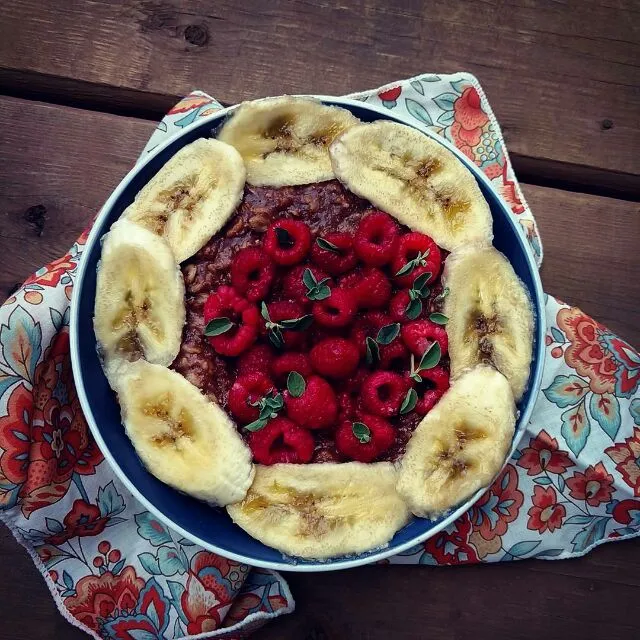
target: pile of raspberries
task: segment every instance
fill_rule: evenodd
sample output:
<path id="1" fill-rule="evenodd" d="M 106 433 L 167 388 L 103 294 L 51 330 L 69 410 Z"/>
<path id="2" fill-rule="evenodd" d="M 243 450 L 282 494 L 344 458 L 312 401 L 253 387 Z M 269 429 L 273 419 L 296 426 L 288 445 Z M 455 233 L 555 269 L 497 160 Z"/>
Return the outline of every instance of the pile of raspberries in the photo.
<path id="1" fill-rule="evenodd" d="M 399 416 L 415 412 L 420 417 L 430 411 L 449 386 L 449 370 L 439 360 L 447 354 L 448 342 L 442 314 L 429 312 L 434 296 L 444 296 L 439 281 L 442 264 L 442 251 L 428 235 L 403 230 L 386 212 L 370 210 L 363 215 L 354 233 L 338 232 L 315 236 L 301 220 L 283 218 L 270 224 L 260 245 L 239 249 L 231 266 L 231 286 L 221 285 L 208 297 L 204 309 L 205 333 L 213 349 L 221 356 L 235 359 L 236 378 L 228 393 L 227 409 L 245 432 L 256 463 L 307 463 L 312 459 L 316 445 L 315 433 L 332 436 L 340 460 L 374 461 L 394 445 Z"/>

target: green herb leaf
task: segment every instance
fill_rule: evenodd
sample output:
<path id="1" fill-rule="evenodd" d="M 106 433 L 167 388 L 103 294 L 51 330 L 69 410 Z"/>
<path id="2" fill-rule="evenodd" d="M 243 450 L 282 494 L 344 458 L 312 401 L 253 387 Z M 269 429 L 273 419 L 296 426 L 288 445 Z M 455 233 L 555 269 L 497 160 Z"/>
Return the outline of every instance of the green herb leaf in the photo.
<path id="1" fill-rule="evenodd" d="M 244 429 L 249 430 L 247 431 L 255 432 L 260 430 L 266 426 L 268 422 L 268 418 L 260 418 L 244 426 Z"/>
<path id="2" fill-rule="evenodd" d="M 380 358 L 379 349 L 377 342 L 371 337 L 367 337 L 365 341 L 366 345 L 366 361 L 369 365 L 373 365 Z"/>
<path id="3" fill-rule="evenodd" d="M 313 289 L 317 287 L 318 283 L 310 268 L 306 268 L 303 273 L 302 279 L 304 284 L 309 290 Z"/>
<path id="4" fill-rule="evenodd" d="M 427 284 L 430 279 L 432 275 L 429 271 L 421 274 L 414 280 L 412 288 L 417 291 L 421 291 L 426 284 Z"/>
<path id="5" fill-rule="evenodd" d="M 301 396 L 304 392 L 306 388 L 306 383 L 303 376 L 296 371 L 291 371 L 287 378 L 287 388 L 291 396 L 297 398 Z"/>
<path id="6" fill-rule="evenodd" d="M 323 300 L 331 296 L 331 292 L 330 288 L 326 285 L 319 286 L 315 287 L 307 292 L 306 297 L 311 300 L 317 301 Z"/>
<path id="7" fill-rule="evenodd" d="M 264 300 L 261 304 L 261 315 L 265 321 L 270 322 L 271 322 L 270 316 L 269 313 L 268 308 Z"/>
<path id="8" fill-rule="evenodd" d="M 448 322 L 449 318 L 445 315 L 441 313 L 438 312 L 430 313 L 429 320 L 437 324 L 442 325 L 446 325 Z"/>
<path id="9" fill-rule="evenodd" d="M 399 277 L 402 276 L 411 274 L 414 270 L 417 265 L 413 259 L 407 263 L 396 272 L 395 276 Z"/>
<path id="10" fill-rule="evenodd" d="M 288 248 L 294 246 L 294 240 L 290 233 L 286 229 L 275 226 L 275 233 L 277 237 L 278 243 L 281 248 Z"/>
<path id="11" fill-rule="evenodd" d="M 415 407 L 417 403 L 418 397 L 416 392 L 412 387 L 407 393 L 404 398 L 400 408 L 400 415 L 405 414 L 411 412 Z"/>
<path id="12" fill-rule="evenodd" d="M 311 325 L 313 321 L 313 317 L 310 313 L 306 315 L 299 318 L 292 319 L 282 320 L 277 324 L 283 329 L 297 331 L 302 331 L 308 329 Z"/>
<path id="13" fill-rule="evenodd" d="M 340 248 L 334 244 L 320 237 L 316 238 L 317 245 L 324 250 L 329 251 L 340 254 L 341 252 Z"/>
<path id="14" fill-rule="evenodd" d="M 205 336 L 211 337 L 220 335 L 230 330 L 236 324 L 226 317 L 218 317 L 220 318 L 215 318 L 208 322 L 205 328 L 204 333 Z"/>
<path id="15" fill-rule="evenodd" d="M 352 431 L 354 435 L 360 443 L 365 444 L 371 441 L 371 434 L 370 430 L 367 425 L 361 422 L 352 422 Z"/>
<path id="16" fill-rule="evenodd" d="M 429 346 L 423 355 L 418 365 L 417 371 L 425 370 L 430 369 L 436 366 L 440 360 L 441 356 L 441 349 L 439 343 L 436 341 Z"/>
<path id="17" fill-rule="evenodd" d="M 435 297 L 434 300 L 437 301 L 443 300 L 449 295 L 450 291 L 449 287 L 444 287 L 442 292 Z"/>
<path id="18" fill-rule="evenodd" d="M 417 299 L 412 299 L 409 303 L 405 309 L 405 314 L 409 319 L 414 320 L 419 316 L 422 311 L 422 304 L 421 300 Z"/>
<path id="19" fill-rule="evenodd" d="M 277 327 L 275 327 L 268 332 L 268 338 L 275 348 L 281 348 L 284 344 L 284 339 L 281 330 Z"/>
<path id="20" fill-rule="evenodd" d="M 378 333 L 376 340 L 378 344 L 386 345 L 390 344 L 398 335 L 400 331 L 400 323 L 392 323 L 394 324 L 387 325 L 381 328 Z"/>

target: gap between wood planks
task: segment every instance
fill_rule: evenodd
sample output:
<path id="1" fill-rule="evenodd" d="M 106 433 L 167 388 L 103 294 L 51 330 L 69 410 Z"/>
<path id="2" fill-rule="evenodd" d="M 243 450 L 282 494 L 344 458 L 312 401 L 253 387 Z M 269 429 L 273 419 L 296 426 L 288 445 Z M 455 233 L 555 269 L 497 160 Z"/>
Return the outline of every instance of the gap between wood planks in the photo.
<path id="1" fill-rule="evenodd" d="M 138 91 L 20 70 L 0 69 L 0 95 L 101 112 L 109 114 L 155 121 L 159 121 L 174 104 L 180 100 L 181 96 Z M 640 201 L 640 179 L 637 175 L 605 170 L 588 166 L 531 157 L 511 152 L 510 156 L 514 170 L 520 181 L 534 185 L 631 201 Z M 221 101 L 224 107 L 229 104 Z"/>

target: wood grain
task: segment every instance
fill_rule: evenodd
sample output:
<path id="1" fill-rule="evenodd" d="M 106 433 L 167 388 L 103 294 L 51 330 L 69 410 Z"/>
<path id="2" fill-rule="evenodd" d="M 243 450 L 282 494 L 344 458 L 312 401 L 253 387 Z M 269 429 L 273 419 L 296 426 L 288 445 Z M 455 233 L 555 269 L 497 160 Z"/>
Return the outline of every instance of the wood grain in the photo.
<path id="1" fill-rule="evenodd" d="M 635 1 L 577 0 L 559 3 L 509 0 L 455 2 L 402 0 L 392 3 L 362 0 L 346 3 L 335 0 L 221 0 L 217 2 L 169 0 L 57 0 L 45 4 L 37 0 L 7 0 L 0 11 L 0 84 L 6 91 L 51 94 L 56 100 L 69 102 L 87 99 L 87 106 L 159 115 L 175 98 L 198 86 L 229 102 L 287 92 L 341 93 L 364 89 L 427 71 L 450 72 L 469 69 L 479 77 L 502 125 L 517 168 L 563 178 L 577 184 L 594 183 L 632 196 L 640 193 L 637 161 L 640 139 L 639 9 Z"/>
<path id="2" fill-rule="evenodd" d="M 0 126 L 4 133 L 0 141 L 0 254 L 4 257 L 0 277 L 0 290 L 7 296 L 11 288 L 45 263 L 63 254 L 132 165 L 155 126 L 147 121 L 4 97 L 0 99 Z M 640 260 L 637 249 L 640 244 L 640 205 L 630 202 L 523 184 L 523 189 L 539 223 L 545 248 L 545 262 L 542 272 L 544 289 L 568 302 L 580 306 L 636 345 L 640 345 Z M 46 220 L 42 233 L 24 217 L 29 208 L 39 205 L 46 207 Z"/>

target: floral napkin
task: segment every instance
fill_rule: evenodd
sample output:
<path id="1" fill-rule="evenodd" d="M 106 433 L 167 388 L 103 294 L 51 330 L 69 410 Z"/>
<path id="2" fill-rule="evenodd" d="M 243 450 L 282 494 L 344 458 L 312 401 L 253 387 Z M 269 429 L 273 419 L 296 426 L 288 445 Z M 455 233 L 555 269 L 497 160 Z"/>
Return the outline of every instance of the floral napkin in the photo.
<path id="1" fill-rule="evenodd" d="M 285 581 L 276 572 L 249 567 L 201 549 L 163 525 L 144 509 L 117 479 L 93 441 L 80 408 L 70 367 L 68 321 L 71 292 L 86 238 L 85 231 L 66 256 L 37 271 L 0 308 L 0 518 L 29 553 L 42 574 L 64 618 L 96 638 L 139 640 L 189 638 L 242 638 L 271 618 L 293 611 L 294 603 Z M 439 535 L 385 562 L 440 565 L 532 558 L 566 558 L 581 555 L 607 540 L 634 537 L 640 533 L 640 359 L 638 352 L 593 319 L 549 296 L 546 300 L 546 361 L 542 390 L 521 445 L 495 482 L 474 507 Z M 450 140 L 483 170 L 509 205 L 539 265 L 542 249 L 534 219 L 515 180 L 497 121 L 476 78 L 468 74 L 440 76 L 428 74 L 351 97 L 383 107 Z M 190 123 L 221 108 L 211 96 L 195 91 L 176 105 L 157 127 L 143 154 Z"/>

